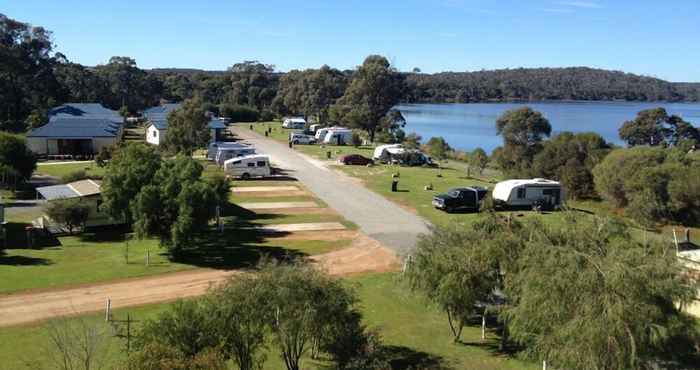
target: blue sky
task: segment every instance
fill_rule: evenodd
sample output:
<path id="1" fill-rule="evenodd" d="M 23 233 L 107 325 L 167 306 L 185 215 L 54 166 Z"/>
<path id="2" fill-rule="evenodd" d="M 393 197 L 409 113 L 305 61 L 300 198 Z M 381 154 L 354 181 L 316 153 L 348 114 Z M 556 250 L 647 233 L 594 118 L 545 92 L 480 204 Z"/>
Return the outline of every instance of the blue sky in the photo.
<path id="1" fill-rule="evenodd" d="M 257 60 L 276 65 L 279 70 L 314 67 L 326 64 L 342 69 L 355 67 L 369 54 L 385 54 L 401 71 L 419 67 L 425 72 L 473 70 L 522 67 L 590 66 L 649 75 L 674 81 L 700 81 L 700 0 L 653 1 L 649 0 L 328 0 L 278 0 L 256 1 L 230 0 L 169 1 L 35 0 L 0 0 L 0 12 L 18 20 L 43 26 L 53 31 L 57 49 L 74 61 L 87 65 L 103 64 L 113 55 L 132 56 L 142 68 L 167 67 L 222 69 L 242 60 Z"/>

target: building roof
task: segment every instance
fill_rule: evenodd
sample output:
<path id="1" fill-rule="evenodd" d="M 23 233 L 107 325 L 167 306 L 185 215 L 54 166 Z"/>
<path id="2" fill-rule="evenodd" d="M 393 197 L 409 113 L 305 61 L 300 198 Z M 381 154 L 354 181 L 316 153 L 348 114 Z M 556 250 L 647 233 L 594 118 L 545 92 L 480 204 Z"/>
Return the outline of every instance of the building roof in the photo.
<path id="1" fill-rule="evenodd" d="M 166 119 L 168 114 L 173 111 L 179 108 L 182 105 L 179 103 L 169 103 L 149 108 L 143 111 L 143 116 L 149 120 L 158 119 L 160 118 L 164 120 Z"/>
<path id="2" fill-rule="evenodd" d="M 66 184 L 40 187 L 36 189 L 43 198 L 47 200 L 67 199 L 95 195 L 100 193 L 101 181 L 87 179 Z"/>
<path id="3" fill-rule="evenodd" d="M 38 128 L 31 130 L 26 137 L 63 138 L 83 138 L 104 137 L 113 138 L 117 136 L 121 125 L 108 119 L 100 118 L 59 118 L 52 118 L 47 124 Z"/>
<path id="4" fill-rule="evenodd" d="M 226 127 L 226 125 L 218 118 L 213 118 L 209 121 L 208 126 L 211 129 L 225 129 Z"/>
<path id="5" fill-rule="evenodd" d="M 103 118 L 115 120 L 117 122 L 122 122 L 123 118 L 118 112 L 107 108 L 98 103 L 67 103 L 53 108 L 49 110 L 49 117 L 74 118 Z"/>
<path id="6" fill-rule="evenodd" d="M 149 124 L 150 124 L 157 128 L 156 129 L 160 130 L 164 130 L 167 129 L 168 123 L 166 119 L 151 119 L 153 120 L 149 120 Z"/>

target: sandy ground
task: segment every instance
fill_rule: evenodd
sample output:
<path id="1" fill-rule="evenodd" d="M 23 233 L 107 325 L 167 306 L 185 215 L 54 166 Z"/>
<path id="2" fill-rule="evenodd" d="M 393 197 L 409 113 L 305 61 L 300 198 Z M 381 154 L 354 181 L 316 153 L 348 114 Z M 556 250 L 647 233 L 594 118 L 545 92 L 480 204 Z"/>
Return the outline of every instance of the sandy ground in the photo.
<path id="1" fill-rule="evenodd" d="M 212 286 L 222 282 L 240 272 L 223 270 L 199 269 L 198 270 L 166 274 L 154 277 L 131 279 L 113 283 L 95 284 L 74 288 L 15 294 L 0 296 L 0 326 L 9 326 L 27 324 L 46 320 L 55 317 L 91 313 L 105 310 L 107 299 L 111 299 L 111 308 L 119 308 L 172 301 L 177 299 L 202 295 Z M 331 275 L 347 275 L 371 272 L 383 272 L 398 269 L 399 261 L 392 251 L 383 247 L 375 240 L 354 231 L 341 231 L 326 234 L 336 239 L 345 236 L 356 238 L 350 247 L 310 258 Z M 302 232 L 294 237 L 305 237 Z"/>
<path id="2" fill-rule="evenodd" d="M 249 193 L 270 192 L 280 192 L 299 191 L 300 189 L 295 186 L 249 186 L 245 187 L 234 187 L 231 189 L 233 193 Z"/>
<path id="3" fill-rule="evenodd" d="M 259 230 L 263 232 L 279 233 L 286 232 L 315 231 L 326 231 L 345 230 L 346 228 L 344 225 L 338 222 L 320 222 L 318 223 L 308 223 L 288 224 L 268 225 L 260 227 Z"/>
<path id="4" fill-rule="evenodd" d="M 261 202 L 247 203 L 245 202 L 236 204 L 239 206 L 251 210 L 281 209 L 304 208 L 311 208 L 318 207 L 317 203 L 312 201 L 308 202 Z"/>

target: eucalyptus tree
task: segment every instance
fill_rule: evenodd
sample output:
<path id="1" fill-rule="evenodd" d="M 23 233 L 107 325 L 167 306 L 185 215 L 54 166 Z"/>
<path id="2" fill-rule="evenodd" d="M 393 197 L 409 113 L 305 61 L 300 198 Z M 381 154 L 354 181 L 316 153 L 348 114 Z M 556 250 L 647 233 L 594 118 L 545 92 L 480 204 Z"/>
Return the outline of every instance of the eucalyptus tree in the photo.
<path id="1" fill-rule="evenodd" d="M 388 115 L 400 101 L 405 91 L 406 86 L 404 76 L 397 72 L 390 64 L 386 58 L 378 55 L 369 55 L 353 75 L 350 83 L 342 96 L 330 110 L 331 119 L 358 129 L 362 129 L 368 133 L 370 141 L 374 142 L 375 134 L 383 129 L 387 129 L 396 123 L 397 115 Z"/>

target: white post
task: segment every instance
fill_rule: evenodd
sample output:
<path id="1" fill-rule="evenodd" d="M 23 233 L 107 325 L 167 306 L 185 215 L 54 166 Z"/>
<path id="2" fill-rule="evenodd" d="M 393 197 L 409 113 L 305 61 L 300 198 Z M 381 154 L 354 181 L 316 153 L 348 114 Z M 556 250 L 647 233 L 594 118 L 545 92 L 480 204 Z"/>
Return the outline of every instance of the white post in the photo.
<path id="1" fill-rule="evenodd" d="M 110 321 L 111 311 L 111 300 L 109 297 L 107 300 L 105 316 L 105 320 L 108 322 Z"/>
<path id="2" fill-rule="evenodd" d="M 149 266 L 150 260 L 150 252 L 151 251 L 147 250 L 146 257 L 146 266 Z"/>
<path id="3" fill-rule="evenodd" d="M 485 332 L 486 324 L 485 315 L 482 315 L 482 321 L 481 336 L 481 340 L 484 341 L 485 339 Z"/>
<path id="4" fill-rule="evenodd" d="M 673 233 L 674 241 L 676 249 L 677 255 L 679 254 L 679 245 L 677 237 L 675 228 L 673 228 Z"/>
<path id="5" fill-rule="evenodd" d="M 547 364 L 546 360 L 543 360 L 543 370 L 547 370 Z"/>
<path id="6" fill-rule="evenodd" d="M 403 267 L 403 271 L 401 272 L 405 273 L 409 267 L 410 264 L 412 259 L 412 255 L 408 255 L 405 260 L 404 263 Z"/>

